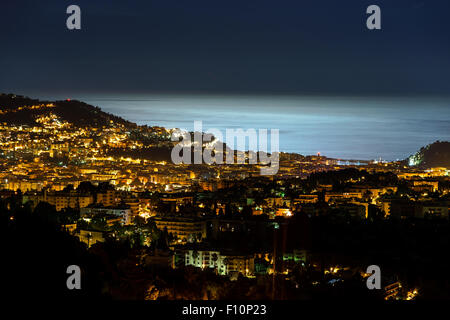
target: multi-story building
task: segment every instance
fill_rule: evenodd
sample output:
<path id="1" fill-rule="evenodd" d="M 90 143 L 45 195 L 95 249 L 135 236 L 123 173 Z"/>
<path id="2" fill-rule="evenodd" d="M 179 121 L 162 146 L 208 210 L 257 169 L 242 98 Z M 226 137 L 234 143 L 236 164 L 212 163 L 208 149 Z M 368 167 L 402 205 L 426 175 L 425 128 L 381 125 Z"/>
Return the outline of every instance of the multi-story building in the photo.
<path id="1" fill-rule="evenodd" d="M 318 195 L 316 194 L 307 194 L 303 195 L 300 195 L 296 198 L 293 201 L 294 206 L 308 203 L 317 203 L 318 201 Z"/>
<path id="2" fill-rule="evenodd" d="M 98 242 L 103 242 L 105 241 L 104 232 L 98 231 L 84 230 L 80 230 L 76 235 L 80 240 L 80 241 L 84 243 L 89 247 Z"/>
<path id="3" fill-rule="evenodd" d="M 422 202 L 417 205 L 416 212 L 416 217 L 423 218 L 427 217 L 429 218 L 433 217 L 449 219 L 449 203 L 447 202 Z"/>
<path id="4" fill-rule="evenodd" d="M 354 199 L 361 199 L 363 195 L 363 192 L 340 192 L 328 193 L 328 191 L 325 195 L 325 202 L 329 202 L 331 200 Z"/>
<path id="5" fill-rule="evenodd" d="M 437 181 L 423 180 L 414 180 L 412 183 L 411 189 L 417 192 L 425 192 L 423 191 L 430 192 L 436 192 L 439 188 L 439 182 Z"/>
<path id="6" fill-rule="evenodd" d="M 116 203 L 116 192 L 114 189 L 110 189 L 100 193 L 97 193 L 97 203 L 100 204 L 104 205 L 106 207 L 110 206 L 114 206 Z"/>
<path id="7" fill-rule="evenodd" d="M 86 216 L 105 215 L 113 216 L 121 218 L 122 223 L 127 224 L 131 223 L 131 211 L 130 207 L 126 205 L 122 206 L 106 206 L 92 204 L 88 206 L 80 209 L 80 214 L 82 217 Z"/>
<path id="8" fill-rule="evenodd" d="M 162 230 L 167 227 L 167 232 L 181 241 L 187 241 L 191 237 L 202 238 L 206 238 L 206 222 L 199 218 L 177 217 L 153 217 L 152 219 L 156 224 L 158 229 Z"/>
<path id="9" fill-rule="evenodd" d="M 386 214 L 386 215 L 401 219 L 410 218 L 431 218 L 435 217 L 448 219 L 449 206 L 449 202 L 437 202 L 433 201 L 419 202 L 408 200 L 383 200 L 382 207 Z"/>
<path id="10" fill-rule="evenodd" d="M 45 191 L 43 192 L 28 192 L 24 194 L 23 199 L 23 203 L 31 201 L 33 208 L 37 206 L 39 202 L 47 202 L 55 207 L 57 211 L 67 208 L 79 209 L 88 206 L 94 202 L 94 197 L 89 194 L 81 194 L 77 192 L 73 191 L 67 192 L 62 191 L 54 192 L 49 192 Z"/>
<path id="11" fill-rule="evenodd" d="M 59 192 L 47 193 L 44 200 L 50 204 L 55 206 L 57 211 L 59 211 L 65 208 L 69 208 L 78 209 L 86 207 L 94 202 L 94 198 L 93 195 L 87 194 L 82 194 L 75 192 L 66 192 L 63 191 Z"/>
<path id="12" fill-rule="evenodd" d="M 203 269 L 208 268 L 216 269 L 218 274 L 223 275 L 232 275 L 236 276 L 239 274 L 246 276 L 250 276 L 254 274 L 254 255 L 248 255 L 232 252 L 212 250 L 186 250 L 185 255 L 185 265 L 198 267 Z"/>
<path id="13" fill-rule="evenodd" d="M 290 207 L 291 205 L 291 200 L 286 198 L 278 197 L 272 197 L 270 198 L 266 198 L 265 201 L 267 205 L 268 206 L 273 208 L 276 207 Z"/>

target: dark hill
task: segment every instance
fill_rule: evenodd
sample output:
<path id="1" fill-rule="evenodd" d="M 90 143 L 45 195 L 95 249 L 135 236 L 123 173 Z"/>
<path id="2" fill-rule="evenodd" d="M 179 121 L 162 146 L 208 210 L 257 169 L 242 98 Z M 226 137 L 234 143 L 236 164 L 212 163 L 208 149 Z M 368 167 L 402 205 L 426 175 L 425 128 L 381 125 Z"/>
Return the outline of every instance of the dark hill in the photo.
<path id="1" fill-rule="evenodd" d="M 42 101 L 12 94 L 0 94 L 0 122 L 5 122 L 9 124 L 22 125 L 28 125 L 32 126 L 36 124 L 35 120 L 38 116 L 52 113 L 64 120 L 69 122 L 79 127 L 96 127 L 109 126 L 111 121 L 117 124 L 121 124 L 129 128 L 137 128 L 136 124 L 125 120 L 117 116 L 104 112 L 99 108 L 76 100 L 56 101 Z M 52 103 L 55 107 L 36 107 L 39 106 L 44 106 Z"/>
<path id="2" fill-rule="evenodd" d="M 437 167 L 443 167 L 450 168 L 450 142 L 446 141 L 442 142 L 441 141 L 437 141 L 429 145 L 421 148 L 418 152 L 411 156 L 406 160 L 410 166 L 417 166 L 426 168 Z"/>

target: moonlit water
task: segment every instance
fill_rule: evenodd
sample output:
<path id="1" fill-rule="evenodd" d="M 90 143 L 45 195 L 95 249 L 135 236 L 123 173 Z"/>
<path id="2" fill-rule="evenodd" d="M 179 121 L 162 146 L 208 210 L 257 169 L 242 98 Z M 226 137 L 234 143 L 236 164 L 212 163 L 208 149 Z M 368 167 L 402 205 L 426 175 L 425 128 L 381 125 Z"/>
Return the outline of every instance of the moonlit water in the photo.
<path id="1" fill-rule="evenodd" d="M 319 153 L 332 158 L 367 160 L 380 159 L 391 161 L 408 157 L 422 147 L 437 140 L 450 141 L 450 98 L 405 98 L 333 97 L 251 96 L 165 95 L 86 95 L 78 94 L 70 97 L 99 107 L 105 111 L 114 114 L 141 125 L 159 126 L 192 130 L 195 119 L 203 121 L 203 130 L 218 128 L 225 134 L 225 128 L 280 129 L 280 151 L 294 152 L 306 155 Z M 39 98 L 56 99 L 53 95 Z"/>

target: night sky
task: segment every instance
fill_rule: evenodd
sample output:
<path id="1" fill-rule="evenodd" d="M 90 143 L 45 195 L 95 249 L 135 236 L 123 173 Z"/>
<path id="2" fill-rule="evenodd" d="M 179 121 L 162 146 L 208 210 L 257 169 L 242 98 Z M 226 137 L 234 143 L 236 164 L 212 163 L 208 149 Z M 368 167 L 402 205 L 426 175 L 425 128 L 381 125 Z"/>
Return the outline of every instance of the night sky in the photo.
<path id="1" fill-rule="evenodd" d="M 53 94 L 69 92 L 98 93 L 152 93 L 156 92 L 187 93 L 315 94 L 324 95 L 409 95 L 422 94 L 445 95 L 450 94 L 450 2 L 446 0 L 409 1 L 353 0 L 340 1 L 332 0 L 287 1 L 245 0 L 170 0 L 149 1 L 127 0 L 44 0 L 2 0 L 0 4 L 0 92 L 30 93 L 43 92 Z M 66 29 L 66 7 L 71 4 L 80 5 L 82 12 L 82 31 L 71 31 Z M 369 31 L 366 27 L 366 7 L 372 4 L 380 5 L 382 12 L 382 30 Z"/>

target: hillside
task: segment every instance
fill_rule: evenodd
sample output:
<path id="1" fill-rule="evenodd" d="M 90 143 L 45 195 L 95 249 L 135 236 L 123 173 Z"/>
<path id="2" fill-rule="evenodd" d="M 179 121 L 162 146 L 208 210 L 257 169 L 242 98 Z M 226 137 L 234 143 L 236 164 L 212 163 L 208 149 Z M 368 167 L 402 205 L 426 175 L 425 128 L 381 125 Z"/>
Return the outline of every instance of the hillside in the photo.
<path id="1" fill-rule="evenodd" d="M 437 141 L 429 145 L 421 148 L 418 152 L 411 156 L 406 160 L 410 166 L 417 166 L 426 168 L 437 167 L 443 167 L 450 168 L 450 142 L 446 141 L 442 142 L 441 141 Z"/>
<path id="2" fill-rule="evenodd" d="M 39 116 L 53 113 L 61 119 L 71 123 L 78 127 L 97 127 L 108 126 L 111 121 L 123 125 L 128 128 L 137 128 L 136 124 L 125 120 L 117 116 L 104 112 L 99 108 L 76 100 L 54 101 L 42 101 L 12 94 L 0 94 L 0 122 L 5 122 L 9 124 L 20 125 L 36 125 L 35 119 Z"/>

